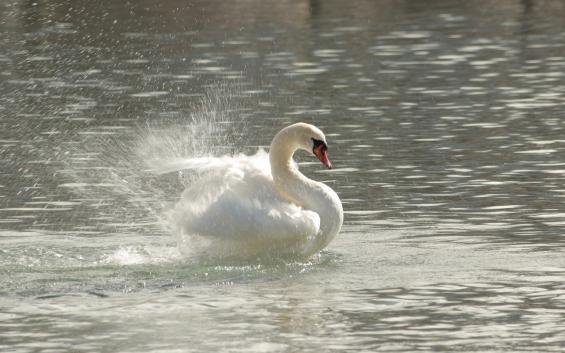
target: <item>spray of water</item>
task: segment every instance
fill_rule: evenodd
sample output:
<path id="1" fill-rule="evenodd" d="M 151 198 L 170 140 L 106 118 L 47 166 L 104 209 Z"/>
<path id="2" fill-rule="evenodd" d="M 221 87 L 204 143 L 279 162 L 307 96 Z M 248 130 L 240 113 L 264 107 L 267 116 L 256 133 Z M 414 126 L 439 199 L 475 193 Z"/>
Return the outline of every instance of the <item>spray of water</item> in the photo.
<path id="1" fill-rule="evenodd" d="M 80 136 L 81 141 L 65 155 L 63 175 L 67 181 L 62 186 L 74 192 L 87 208 L 89 228 L 104 232 L 169 234 L 170 230 L 164 212 L 193 180 L 194 176 L 189 173 L 173 173 L 157 176 L 153 173 L 178 160 L 197 157 L 230 155 L 241 149 L 245 140 L 246 118 L 252 98 L 240 84 L 218 84 L 209 87 L 192 111 L 187 115 L 177 114 L 163 118 L 151 118 L 132 128 L 122 129 L 116 134 L 93 133 Z"/>

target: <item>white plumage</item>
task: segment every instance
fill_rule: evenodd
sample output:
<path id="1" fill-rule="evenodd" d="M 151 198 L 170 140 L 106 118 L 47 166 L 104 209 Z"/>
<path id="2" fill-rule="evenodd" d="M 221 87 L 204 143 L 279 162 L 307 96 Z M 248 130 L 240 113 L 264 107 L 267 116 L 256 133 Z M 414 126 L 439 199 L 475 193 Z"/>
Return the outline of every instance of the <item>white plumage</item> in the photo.
<path id="1" fill-rule="evenodd" d="M 297 148 L 311 149 L 311 139 L 320 139 L 325 142 L 325 137 L 317 128 L 306 124 L 295 124 L 281 131 L 273 141 L 269 155 L 262 150 L 252 156 L 240 155 L 233 157 L 207 157 L 177 161 L 161 171 L 168 172 L 175 170 L 192 170 L 199 173 L 199 178 L 186 189 L 170 214 L 171 224 L 183 251 L 201 256 L 245 258 L 256 257 L 308 256 L 325 247 L 338 232 L 343 219 L 341 203 L 333 190 L 321 183 L 310 180 L 300 173 L 291 156 Z M 305 137 L 301 140 L 302 135 L 295 132 L 303 132 Z"/>

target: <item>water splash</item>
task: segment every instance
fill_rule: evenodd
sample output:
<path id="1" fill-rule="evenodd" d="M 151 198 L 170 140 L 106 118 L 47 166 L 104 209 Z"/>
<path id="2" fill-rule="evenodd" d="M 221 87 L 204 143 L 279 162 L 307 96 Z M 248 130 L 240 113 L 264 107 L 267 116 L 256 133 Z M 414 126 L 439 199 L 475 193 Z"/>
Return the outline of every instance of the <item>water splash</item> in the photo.
<path id="1" fill-rule="evenodd" d="M 123 127 L 108 134 L 108 126 L 78 135 L 79 141 L 63 156 L 64 169 L 60 172 L 67 180 L 58 187 L 66 188 L 75 194 L 84 206 L 78 213 L 88 213 L 88 221 L 81 228 L 104 232 L 155 235 L 169 234 L 168 224 L 162 212 L 174 202 L 184 188 L 191 183 L 193 176 L 187 173 L 178 173 L 156 177 L 154 172 L 177 160 L 196 157 L 232 154 L 243 145 L 248 106 L 252 96 L 245 91 L 242 84 L 216 84 L 208 88 L 192 111 L 186 114 L 179 113 L 169 114 L 166 118 L 154 117 L 133 127 Z"/>
<path id="2" fill-rule="evenodd" d="M 130 246 L 124 246 L 126 247 L 121 247 L 110 254 L 106 255 L 102 260 L 102 264 L 119 265 L 131 265 L 154 264 L 165 264 L 182 260 L 181 254 L 176 247 L 164 246 L 144 246 L 140 247 Z"/>
<path id="3" fill-rule="evenodd" d="M 286 232 L 286 217 L 273 216 L 275 221 L 280 219 L 280 227 L 273 227 L 277 236 L 257 238 L 247 225 L 238 230 L 230 229 L 234 237 L 203 237 L 199 227 L 186 226 L 190 215 L 184 201 L 188 198 L 190 206 L 200 203 L 193 198 L 198 195 L 182 191 L 208 189 L 215 198 L 227 180 L 221 172 L 213 176 L 217 179 L 201 178 L 203 171 L 193 172 L 169 167 L 179 162 L 205 160 L 209 157 L 228 156 L 229 161 L 243 159 L 258 182 L 239 183 L 240 176 L 233 176 L 235 184 L 244 189 L 249 188 L 263 197 L 275 192 L 270 187 L 258 188 L 270 170 L 267 155 L 263 152 L 251 157 L 238 155 L 247 143 L 246 128 L 247 104 L 252 103 L 255 96 L 237 85 L 216 85 L 207 90 L 200 100 L 198 107 L 186 116 L 177 114 L 154 118 L 131 129 L 121 129 L 118 134 L 93 133 L 84 135 L 82 147 L 74 149 L 68 160 L 67 174 L 74 182 L 60 185 L 77 192 L 90 210 L 88 227 L 121 238 L 126 237 L 120 248 L 106 256 L 109 263 L 132 265 L 159 262 L 161 257 L 171 257 L 171 246 L 153 252 L 154 236 L 163 236 L 162 243 L 171 245 L 173 233 L 179 250 L 189 261 L 235 263 L 241 258 L 270 263 L 272 259 L 260 257 L 284 257 L 290 260 L 304 251 L 297 250 L 295 240 L 285 234 L 296 234 L 296 230 L 311 235 L 319 226 L 319 216 L 301 210 L 297 207 L 279 203 L 278 198 L 273 198 L 277 208 L 284 207 L 284 216 L 302 220 L 291 225 L 292 231 Z M 237 218 L 247 219 L 258 212 L 252 210 L 272 209 L 259 202 L 270 202 L 260 198 L 251 198 L 249 211 L 246 215 L 238 208 Z M 200 224 L 211 225 L 218 219 L 214 216 Z M 249 223 L 262 230 L 266 227 L 258 221 Z M 273 237 L 280 240 L 273 243 Z"/>

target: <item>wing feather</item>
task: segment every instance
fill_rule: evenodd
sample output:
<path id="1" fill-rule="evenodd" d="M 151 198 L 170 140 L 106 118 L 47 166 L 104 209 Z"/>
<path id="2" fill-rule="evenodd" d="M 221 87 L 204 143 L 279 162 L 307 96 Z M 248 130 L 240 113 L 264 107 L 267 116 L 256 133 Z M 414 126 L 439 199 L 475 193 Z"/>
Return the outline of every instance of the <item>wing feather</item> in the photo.
<path id="1" fill-rule="evenodd" d="M 196 169 L 204 174 L 184 191 L 172 214 L 172 219 L 176 229 L 187 235 L 198 235 L 245 242 L 264 241 L 281 242 L 307 238 L 316 235 L 320 228 L 320 219 L 318 214 L 312 211 L 305 210 L 282 197 L 275 187 L 270 172 L 267 154 L 263 152 L 250 157 L 246 156 L 185 160 L 181 169 Z"/>

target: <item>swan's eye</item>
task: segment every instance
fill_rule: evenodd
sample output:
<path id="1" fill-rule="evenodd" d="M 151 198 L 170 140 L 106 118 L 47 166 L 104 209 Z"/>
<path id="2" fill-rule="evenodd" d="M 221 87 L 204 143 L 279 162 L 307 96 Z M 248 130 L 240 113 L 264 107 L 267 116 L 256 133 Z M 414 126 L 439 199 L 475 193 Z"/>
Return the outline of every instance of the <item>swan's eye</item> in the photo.
<path id="1" fill-rule="evenodd" d="M 323 141 L 312 138 L 313 144 L 313 151 L 317 150 L 321 146 L 322 146 L 322 150 L 327 150 L 327 146 L 325 142 Z"/>

